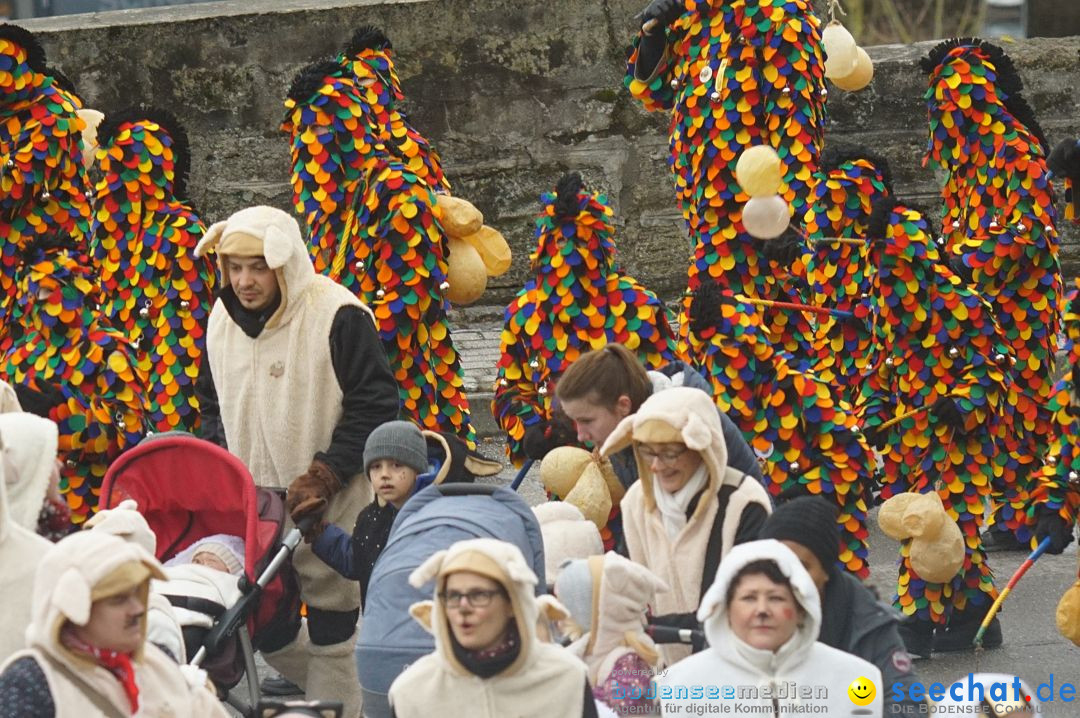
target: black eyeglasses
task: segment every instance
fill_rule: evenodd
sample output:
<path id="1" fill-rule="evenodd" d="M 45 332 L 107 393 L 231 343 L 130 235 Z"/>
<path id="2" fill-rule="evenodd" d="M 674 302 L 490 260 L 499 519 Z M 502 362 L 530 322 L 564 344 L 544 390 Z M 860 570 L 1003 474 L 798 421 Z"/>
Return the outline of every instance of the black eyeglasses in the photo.
<path id="1" fill-rule="evenodd" d="M 673 466 L 689 449 L 685 446 L 681 449 L 674 450 L 656 451 L 644 445 L 638 445 L 638 453 L 647 466 L 657 460 L 663 466 Z"/>
<path id="2" fill-rule="evenodd" d="M 459 607 L 463 600 L 467 601 L 471 607 L 480 608 L 489 606 L 495 596 L 505 595 L 502 589 L 489 590 L 481 590 L 477 589 L 464 593 L 456 591 L 446 591 L 438 593 L 438 598 L 445 606 L 455 608 Z"/>

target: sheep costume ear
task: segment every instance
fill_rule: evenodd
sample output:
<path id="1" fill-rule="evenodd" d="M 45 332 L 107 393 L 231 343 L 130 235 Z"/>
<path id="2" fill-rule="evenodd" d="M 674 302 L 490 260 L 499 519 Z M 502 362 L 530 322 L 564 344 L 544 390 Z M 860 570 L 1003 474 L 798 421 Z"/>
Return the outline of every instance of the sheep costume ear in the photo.
<path id="1" fill-rule="evenodd" d="M 211 225 L 197 244 L 193 254 L 197 258 L 201 258 L 211 251 L 215 250 L 227 226 L 227 221 L 222 220 Z"/>
<path id="2" fill-rule="evenodd" d="M 85 626 L 89 620 L 92 606 L 92 588 L 87 581 L 85 576 L 77 569 L 73 567 L 65 570 L 61 575 L 52 594 L 51 601 L 58 610 L 73 623 L 79 626 Z"/>
<path id="3" fill-rule="evenodd" d="M 290 229 L 295 231 L 287 231 L 274 224 L 267 225 L 263 237 L 264 257 L 269 268 L 276 269 L 285 266 L 297 246 L 297 241 L 303 246 L 303 241 L 299 234 L 297 226 L 293 223 Z"/>
<path id="4" fill-rule="evenodd" d="M 607 457 L 631 445 L 633 440 L 633 430 L 635 415 L 633 414 L 625 417 L 618 423 L 601 448 L 600 453 L 602 457 Z"/>
<path id="5" fill-rule="evenodd" d="M 414 570 L 409 577 L 409 584 L 413 587 L 418 589 L 436 577 L 448 552 L 444 549 L 435 553 Z"/>
<path id="6" fill-rule="evenodd" d="M 432 619 L 434 608 L 434 603 L 431 599 L 414 603 L 409 608 L 409 612 L 413 619 L 417 621 L 428 633 L 434 634 Z"/>
<path id="7" fill-rule="evenodd" d="M 536 601 L 540 616 L 552 621 L 564 620 L 571 617 L 569 610 L 553 596 L 549 594 L 545 594 L 538 597 Z"/>
<path id="8" fill-rule="evenodd" d="M 692 413 L 687 416 L 687 420 L 681 430 L 681 434 L 684 444 L 690 449 L 700 453 L 709 448 L 715 440 L 714 431 L 703 419 L 696 414 Z"/>

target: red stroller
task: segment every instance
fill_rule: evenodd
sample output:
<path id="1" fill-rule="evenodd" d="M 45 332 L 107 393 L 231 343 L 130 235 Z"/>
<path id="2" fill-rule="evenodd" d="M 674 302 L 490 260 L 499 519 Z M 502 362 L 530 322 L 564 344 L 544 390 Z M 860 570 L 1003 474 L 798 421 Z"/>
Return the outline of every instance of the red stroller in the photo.
<path id="1" fill-rule="evenodd" d="M 260 697 L 254 655 L 264 629 L 298 615 L 299 591 L 289 560 L 302 535 L 297 528 L 282 538 L 286 514 L 281 496 L 270 489 L 257 488 L 243 463 L 223 448 L 185 433 L 171 432 L 150 437 L 118 458 L 108 469 L 101 490 L 99 508 L 112 508 L 125 499 L 134 499 L 157 538 L 157 559 L 166 561 L 202 537 L 223 533 L 243 537 L 245 544 L 244 576 L 238 581 L 242 597 L 231 607 L 212 605 L 197 609 L 214 616 L 212 628 L 188 643 L 188 661 L 203 668 L 222 691 L 235 687 L 246 674 L 248 700 L 231 691 L 225 700 L 244 715 L 252 715 Z"/>

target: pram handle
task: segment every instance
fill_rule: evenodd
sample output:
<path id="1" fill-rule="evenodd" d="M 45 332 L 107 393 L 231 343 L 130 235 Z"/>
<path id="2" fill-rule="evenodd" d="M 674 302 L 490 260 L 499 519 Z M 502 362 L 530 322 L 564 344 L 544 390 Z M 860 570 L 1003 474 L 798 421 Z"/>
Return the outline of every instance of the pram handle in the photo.
<path id="1" fill-rule="evenodd" d="M 696 644 L 701 645 L 705 642 L 704 632 L 699 630 L 652 624 L 645 626 L 645 631 L 656 643 L 665 644 L 680 643 L 690 645 Z"/>
<path id="2" fill-rule="evenodd" d="M 464 483 L 451 483 L 447 484 L 440 484 L 436 487 L 443 496 L 464 496 L 483 495 L 488 496 L 492 495 L 499 487 L 494 485 L 486 484 Z"/>

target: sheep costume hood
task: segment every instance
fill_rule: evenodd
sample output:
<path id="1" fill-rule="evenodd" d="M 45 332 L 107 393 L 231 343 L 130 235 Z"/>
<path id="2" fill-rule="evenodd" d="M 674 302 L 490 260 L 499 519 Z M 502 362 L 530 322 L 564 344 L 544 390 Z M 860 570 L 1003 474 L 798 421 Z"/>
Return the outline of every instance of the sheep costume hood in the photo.
<path id="1" fill-rule="evenodd" d="M 793 702 L 827 703 L 826 715 L 850 715 L 854 707 L 847 694 L 847 687 L 858 677 L 868 678 L 879 688 L 867 715 L 882 716 L 881 671 L 871 663 L 818 642 L 821 620 L 820 597 L 811 577 L 793 552 L 777 540 L 767 539 L 744 543 L 734 547 L 721 562 L 715 580 L 703 598 L 696 617 L 704 626 L 709 648 L 674 665 L 661 682 L 662 686 L 714 685 L 719 682 L 733 686 L 780 687 L 784 682 L 795 681 L 799 690 L 827 686 L 826 698 L 797 696 L 780 701 L 786 705 Z M 803 619 L 790 639 L 775 651 L 756 649 L 736 636 L 730 625 L 726 599 L 729 589 L 737 574 L 748 564 L 762 559 L 773 561 L 788 580 L 795 599 L 804 612 Z M 664 691 L 661 687 L 660 695 L 665 706 L 720 702 L 723 698 L 676 701 L 664 700 Z M 728 699 L 745 704 L 755 701 L 736 696 Z M 772 705 L 772 698 L 759 698 L 762 704 Z"/>
<path id="2" fill-rule="evenodd" d="M 622 419 L 605 442 L 601 450 L 602 456 L 609 456 L 633 444 L 639 479 L 643 485 L 642 499 L 648 511 L 654 510 L 656 504 L 653 492 L 653 476 L 650 466 L 642 460 L 637 446 L 638 442 L 661 443 L 681 443 L 700 454 L 708 470 L 709 478 L 705 488 L 706 495 L 715 495 L 722 483 L 742 478 L 741 473 L 737 475 L 727 472 L 727 451 L 721 422 L 712 398 L 708 393 L 689 387 L 674 387 L 652 394 L 641 406 L 637 412 Z M 695 517 L 703 514 L 709 502 L 700 500 L 695 510 Z"/>
<path id="3" fill-rule="evenodd" d="M 435 636 L 435 651 L 413 663 L 394 682 L 389 691 L 390 702 L 399 718 L 410 718 L 430 715 L 431 706 L 438 705 L 446 715 L 469 715 L 478 718 L 501 718 L 508 715 L 521 715 L 522 706 L 531 706 L 533 715 L 581 716 L 586 669 L 583 663 L 563 648 L 540 640 L 537 634 L 537 623 L 541 615 L 551 620 L 566 618 L 568 612 L 552 596 L 535 597 L 537 578 L 515 545 L 494 539 L 482 538 L 456 542 L 449 549 L 438 551 L 412 572 L 409 583 L 418 588 L 434 581 L 435 600 L 415 603 L 410 608 L 411 615 Z M 500 583 L 508 594 L 520 637 L 520 654 L 506 669 L 488 678 L 480 679 L 459 662 L 453 651 L 451 630 L 443 604 L 437 598 L 450 574 L 464 571 L 475 573 Z"/>
<path id="4" fill-rule="evenodd" d="M 317 276 L 297 221 L 284 211 L 268 206 L 253 206 L 234 213 L 226 220 L 213 224 L 195 247 L 195 256 L 201 258 L 214 249 L 217 253 L 223 290 L 230 285 L 227 261 L 228 256 L 245 257 L 263 257 L 268 267 L 276 272 L 281 300 L 279 307 L 266 323 L 266 328 L 272 328 L 288 322 L 289 317 L 298 310 L 305 292 Z M 362 305 L 369 314 L 371 310 Z"/>
<path id="5" fill-rule="evenodd" d="M 0 414 L 0 435 L 4 436 L 3 453 L 8 513 L 12 521 L 29 530 L 36 530 L 38 519 L 48 491 L 50 478 L 57 454 L 59 433 L 57 423 L 30 413 L 17 412 Z"/>
<path id="6" fill-rule="evenodd" d="M 4 580 L 0 587 L 0 605 L 4 606 L 0 617 L 0 664 L 24 645 L 23 632 L 30 619 L 34 575 L 38 562 L 48 552 L 53 544 L 13 519 L 9 511 L 4 461 L 0 461 L 0 563 L 4 571 Z M 11 440 L 0 427 L 0 453 Z"/>
<path id="7" fill-rule="evenodd" d="M 616 662 L 626 654 L 635 653 L 655 669 L 659 667 L 659 652 L 655 643 L 644 631 L 645 615 L 656 594 L 668 590 L 667 584 L 644 566 L 613 552 L 604 555 L 568 561 L 556 582 L 556 591 L 571 611 L 571 618 L 587 631 L 568 648 L 583 657 L 588 667 L 590 684 L 601 686 L 613 670 Z M 589 603 L 584 606 L 574 605 L 582 598 Z M 589 585 L 581 585 L 581 579 L 585 579 Z"/>

